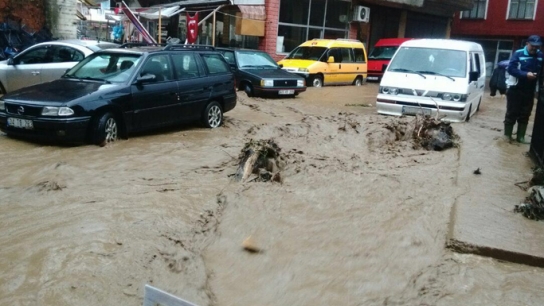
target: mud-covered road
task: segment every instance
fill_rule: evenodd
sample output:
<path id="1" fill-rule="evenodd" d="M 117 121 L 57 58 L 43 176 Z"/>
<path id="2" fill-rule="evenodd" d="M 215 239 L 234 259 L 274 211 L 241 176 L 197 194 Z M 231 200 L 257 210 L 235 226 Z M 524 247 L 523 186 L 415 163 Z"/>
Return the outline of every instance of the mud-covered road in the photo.
<path id="1" fill-rule="evenodd" d="M 440 152 L 415 149 L 411 141 L 397 141 L 389 126 L 415 119 L 377 116 L 374 103 L 378 84 L 362 86 L 312 88 L 295 99 L 272 99 L 250 98 L 240 91 L 237 108 L 226 114 L 224 126 L 215 130 L 186 126 L 133 137 L 105 147 L 89 146 L 67 147 L 32 143 L 0 136 L 0 305 L 142 305 L 144 284 L 149 284 L 200 305 L 540 305 L 544 300 L 544 270 L 471 255 L 453 253 L 445 248 L 452 206 L 465 191 L 463 166 L 459 157 L 462 149 L 477 154 L 478 148 L 463 147 L 463 137 L 471 137 L 471 143 L 478 143 L 478 138 L 500 138 L 505 101 L 486 99 L 479 114 L 468 123 L 454 124 L 454 129 L 462 137 L 459 147 Z M 273 139 L 280 148 L 286 166 L 281 172 L 282 182 L 234 181 L 240 151 L 249 140 Z M 249 236 L 260 252 L 251 254 L 242 248 L 242 242 Z M 497 153 L 527 149 L 502 144 L 497 140 Z"/>

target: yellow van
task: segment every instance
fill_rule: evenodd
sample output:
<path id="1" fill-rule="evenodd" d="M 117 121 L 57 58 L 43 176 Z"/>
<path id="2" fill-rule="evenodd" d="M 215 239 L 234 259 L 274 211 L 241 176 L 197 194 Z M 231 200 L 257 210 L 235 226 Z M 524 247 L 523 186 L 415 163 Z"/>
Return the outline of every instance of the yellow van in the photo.
<path id="1" fill-rule="evenodd" d="M 303 43 L 296 48 L 287 56 L 277 63 L 285 70 L 302 76 L 306 78 L 306 84 L 316 87 L 320 87 L 324 85 L 331 85 L 352 84 L 358 86 L 362 85 L 366 81 L 367 75 L 367 54 L 363 43 L 357 40 L 345 39 L 338 39 L 334 40 L 326 39 L 313 39 Z"/>

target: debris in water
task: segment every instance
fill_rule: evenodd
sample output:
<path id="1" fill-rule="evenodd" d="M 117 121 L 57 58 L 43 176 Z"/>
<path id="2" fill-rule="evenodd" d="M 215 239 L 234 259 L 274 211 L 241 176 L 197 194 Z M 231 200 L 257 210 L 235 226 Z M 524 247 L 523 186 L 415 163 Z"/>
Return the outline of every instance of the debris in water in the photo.
<path id="1" fill-rule="evenodd" d="M 253 236 L 248 236 L 242 243 L 242 245 L 243 249 L 251 253 L 259 253 L 261 252 L 261 248 L 258 247 L 252 237 Z"/>
<path id="2" fill-rule="evenodd" d="M 430 150 L 441 151 L 455 146 L 459 137 L 454 132 L 450 124 L 428 116 L 419 116 L 418 114 L 412 122 L 403 121 L 402 119 L 398 119 L 391 124 L 386 124 L 385 128 L 395 134 L 395 141 L 405 141 L 412 140 L 414 143 L 414 149 L 423 148 Z"/>
<path id="3" fill-rule="evenodd" d="M 477 168 L 473 173 L 473 174 L 480 175 L 481 173 L 480 168 Z"/>
<path id="4" fill-rule="evenodd" d="M 277 144 L 272 139 L 266 140 L 261 140 L 255 141 L 253 139 L 246 143 L 239 156 L 239 168 L 234 176 L 236 181 L 247 181 L 252 174 L 258 175 L 252 180 L 265 182 L 272 181 L 281 183 L 283 180 L 280 172 L 283 168 L 283 158 L 280 152 L 281 150 Z"/>
<path id="5" fill-rule="evenodd" d="M 526 198 L 524 202 L 518 205 L 515 205 L 514 212 L 520 213 L 527 218 L 534 220 L 540 220 L 544 219 L 544 186 L 534 186 L 529 189 L 530 195 Z"/>

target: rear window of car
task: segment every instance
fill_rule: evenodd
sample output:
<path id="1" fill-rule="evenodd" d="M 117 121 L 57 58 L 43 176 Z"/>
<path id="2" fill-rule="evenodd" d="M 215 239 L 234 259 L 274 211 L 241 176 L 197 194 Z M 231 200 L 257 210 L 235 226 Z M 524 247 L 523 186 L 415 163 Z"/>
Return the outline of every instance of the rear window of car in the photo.
<path id="1" fill-rule="evenodd" d="M 202 58 L 204 61 L 208 71 L 211 74 L 218 74 L 230 72 L 230 69 L 228 65 L 222 56 L 218 54 L 204 54 L 203 53 Z"/>

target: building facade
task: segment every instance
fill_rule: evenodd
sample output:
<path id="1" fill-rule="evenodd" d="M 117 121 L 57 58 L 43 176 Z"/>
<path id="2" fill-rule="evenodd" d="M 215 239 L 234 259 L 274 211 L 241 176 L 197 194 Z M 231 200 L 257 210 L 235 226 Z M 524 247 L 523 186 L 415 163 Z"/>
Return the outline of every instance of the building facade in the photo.
<path id="1" fill-rule="evenodd" d="M 360 40 L 370 49 L 378 39 L 399 37 L 428 38 L 446 38 L 450 36 L 451 23 L 455 12 L 472 8 L 473 0 L 285 0 L 124 0 L 132 9 L 142 11 L 159 8 L 165 9 L 176 6 L 185 10 L 176 16 L 161 17 L 161 23 L 156 19 L 142 18 L 142 22 L 154 37 L 176 37 L 184 41 L 186 18 L 187 14 L 199 13 L 199 36 L 198 43 L 235 47 L 256 48 L 266 51 L 276 60 L 281 59 L 302 42 L 315 38 L 339 38 Z M 101 35 L 110 28 L 105 13 L 101 6 L 102 1 L 54 0 L 44 0 L 51 9 L 45 14 L 57 14 L 54 24 L 50 25 L 55 36 L 61 38 L 77 38 L 82 35 L 77 31 L 81 24 L 87 24 L 87 30 L 95 31 L 88 38 L 99 36 L 107 39 L 109 35 Z M 84 22 L 76 17 L 82 10 L 88 18 Z M 134 37 L 129 24 L 125 23 L 129 37 Z M 366 11 L 366 16 L 357 15 L 363 7 Z M 112 10 L 119 1 L 109 1 Z M 94 2 L 94 7 L 86 5 Z"/>
<path id="2" fill-rule="evenodd" d="M 282 58 L 302 42 L 315 38 L 339 38 L 356 39 L 362 41 L 370 49 L 380 38 L 406 37 L 421 38 L 444 38 L 449 37 L 452 17 L 455 12 L 472 7 L 472 0 L 307 0 L 267 0 L 265 4 L 266 14 L 266 30 L 265 35 L 259 39 L 259 48 L 266 51 L 277 60 Z M 368 9 L 366 19 L 356 16 L 361 7 Z"/>
<path id="3" fill-rule="evenodd" d="M 499 61 L 509 59 L 512 52 L 524 46 L 526 40 L 529 35 L 534 34 L 544 36 L 544 2 L 536 0 L 475 0 L 475 5 L 471 10 L 467 10 L 455 13 L 452 25 L 451 34 L 452 38 L 462 39 L 474 41 L 480 43 L 484 48 L 486 59 L 487 70 L 491 71 Z"/>

